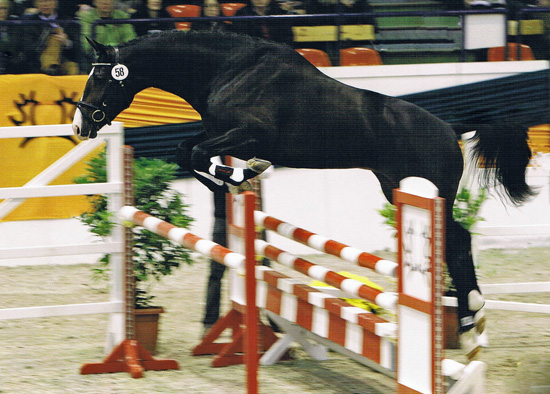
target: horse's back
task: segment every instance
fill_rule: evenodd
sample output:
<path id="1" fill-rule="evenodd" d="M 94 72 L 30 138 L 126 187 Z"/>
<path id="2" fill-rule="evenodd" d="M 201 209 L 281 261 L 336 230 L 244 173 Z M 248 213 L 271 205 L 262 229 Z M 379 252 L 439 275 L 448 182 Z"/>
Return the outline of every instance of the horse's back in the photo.
<path id="1" fill-rule="evenodd" d="M 445 183 L 444 177 L 459 178 L 462 171 L 462 159 L 454 131 L 448 124 L 414 104 L 378 93 L 346 85 L 325 75 L 288 46 L 259 41 L 245 41 L 242 53 L 235 55 L 226 73 L 217 80 L 209 100 L 209 111 L 202 117 L 206 124 L 226 125 L 219 132 L 247 123 L 247 130 L 260 142 L 258 156 L 287 167 L 317 168 L 366 168 L 385 173 L 397 182 L 405 176 L 422 176 L 432 180 L 436 185 Z"/>

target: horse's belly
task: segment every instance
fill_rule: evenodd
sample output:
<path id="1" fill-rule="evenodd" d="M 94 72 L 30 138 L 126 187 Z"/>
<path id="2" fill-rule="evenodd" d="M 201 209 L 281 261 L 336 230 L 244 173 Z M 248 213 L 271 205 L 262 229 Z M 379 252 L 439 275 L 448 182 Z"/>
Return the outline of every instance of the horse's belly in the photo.
<path id="1" fill-rule="evenodd" d="M 372 150 L 374 143 L 368 138 L 363 137 L 359 138 L 356 133 L 327 132 L 329 131 L 313 135 L 299 135 L 295 134 L 281 139 L 280 149 L 273 152 L 275 156 L 273 162 L 289 167 L 298 168 L 333 168 L 337 169 L 342 168 L 373 168 L 375 157 Z"/>

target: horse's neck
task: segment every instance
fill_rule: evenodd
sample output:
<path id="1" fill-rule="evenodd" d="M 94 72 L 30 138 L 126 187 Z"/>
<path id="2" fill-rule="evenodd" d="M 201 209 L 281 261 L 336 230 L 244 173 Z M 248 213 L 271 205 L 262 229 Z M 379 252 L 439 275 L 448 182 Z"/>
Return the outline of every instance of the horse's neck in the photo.
<path id="1" fill-rule="evenodd" d="M 142 83 L 141 90 L 150 87 L 161 89 L 185 99 L 190 104 L 198 111 L 204 106 L 205 90 L 208 86 L 211 79 L 218 74 L 217 66 L 221 63 L 215 55 L 207 54 L 196 45 L 188 45 L 173 49 L 177 52 L 176 56 L 168 51 L 160 50 L 156 53 L 140 54 L 138 50 L 134 55 L 139 59 L 149 59 L 150 65 L 143 69 Z"/>

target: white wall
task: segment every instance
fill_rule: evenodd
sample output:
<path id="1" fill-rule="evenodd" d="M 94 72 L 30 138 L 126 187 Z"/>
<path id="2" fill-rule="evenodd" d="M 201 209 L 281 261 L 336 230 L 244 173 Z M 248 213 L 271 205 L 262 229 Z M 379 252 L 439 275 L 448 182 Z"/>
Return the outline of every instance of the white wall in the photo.
<path id="1" fill-rule="evenodd" d="M 361 170 L 303 170 L 277 169 L 264 183 L 264 205 L 266 212 L 296 225 L 368 251 L 393 247 L 395 242 L 389 229 L 381 224 L 383 218 L 375 211 L 383 206 L 384 200 L 376 178 L 371 173 Z M 323 72 L 347 84 L 396 96 L 509 76 L 520 73 L 548 69 L 548 62 L 544 61 L 438 64 L 324 68 Z M 477 240 L 481 247 L 501 247 L 533 245 L 550 245 L 550 216 L 548 186 L 550 175 L 550 160 L 539 158 L 540 167 L 529 170 L 529 181 L 544 187 L 535 200 L 521 208 L 505 207 L 493 198 L 487 202 L 481 213 L 488 220 L 482 223 L 477 231 L 488 235 Z M 0 223 L 0 247 L 33 246 L 60 244 L 76 244 L 88 241 L 91 236 L 73 219 Z M 207 189 L 195 180 L 177 180 L 175 187 L 186 195 L 185 201 L 190 205 L 190 215 L 196 219 L 192 230 L 199 236 L 210 238 L 212 226 L 212 197 Z M 97 256 L 64 256 L 39 260 L 48 262 L 63 263 L 93 261 Z M 16 261 L 0 260 L 0 264 L 38 263 L 32 259 L 20 259 Z M 292 253 L 307 253 L 310 249 L 292 246 Z"/>
<path id="2" fill-rule="evenodd" d="M 476 242 L 480 248 L 520 248 L 532 246 L 550 246 L 550 154 L 536 156 L 532 167 L 528 169 L 527 182 L 538 189 L 539 193 L 533 200 L 519 207 L 513 207 L 502 204 L 497 194 L 493 196 L 481 206 L 480 215 L 487 220 L 480 223 L 474 231 L 483 235 L 477 237 Z"/>
<path id="3" fill-rule="evenodd" d="M 479 82 L 516 75 L 520 73 L 538 71 L 549 68 L 549 61 L 523 61 L 521 62 L 491 62 L 469 63 L 448 63 L 405 65 L 372 66 L 350 67 L 332 67 L 319 69 L 327 75 L 349 85 L 374 91 L 392 96 L 398 96 L 451 87 L 466 84 Z"/>

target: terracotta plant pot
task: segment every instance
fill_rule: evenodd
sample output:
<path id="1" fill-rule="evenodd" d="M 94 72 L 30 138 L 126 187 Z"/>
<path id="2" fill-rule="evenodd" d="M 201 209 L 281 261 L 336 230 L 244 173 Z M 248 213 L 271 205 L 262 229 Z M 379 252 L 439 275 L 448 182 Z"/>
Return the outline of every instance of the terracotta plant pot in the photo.
<path id="1" fill-rule="evenodd" d="M 155 354 L 156 350 L 160 314 L 164 312 L 163 308 L 159 307 L 152 307 L 154 308 L 136 309 L 134 310 L 135 322 L 135 338 L 147 351 L 153 355 Z"/>

